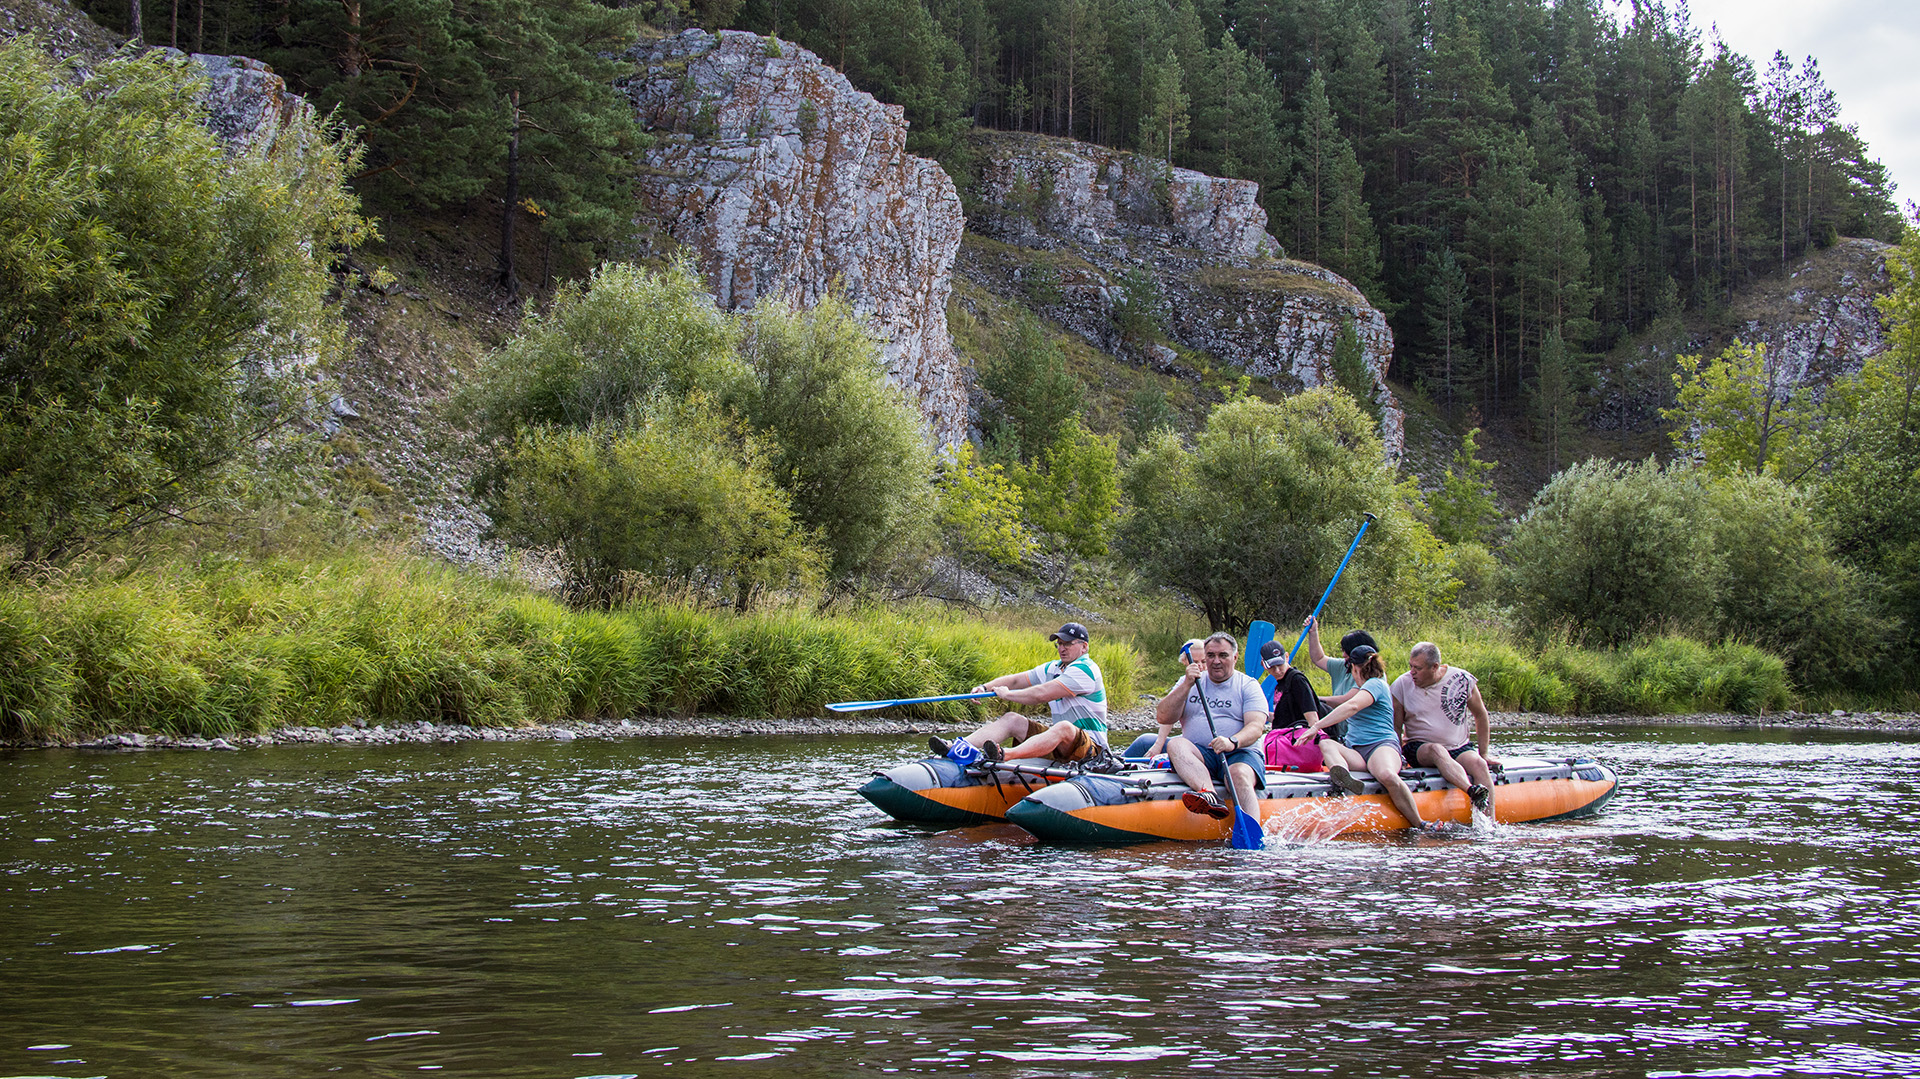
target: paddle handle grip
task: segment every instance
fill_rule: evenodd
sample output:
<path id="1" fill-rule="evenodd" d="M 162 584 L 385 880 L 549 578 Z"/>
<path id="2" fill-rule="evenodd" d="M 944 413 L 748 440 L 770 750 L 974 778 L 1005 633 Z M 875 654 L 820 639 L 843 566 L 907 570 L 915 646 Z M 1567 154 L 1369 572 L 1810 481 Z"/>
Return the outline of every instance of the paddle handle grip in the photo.
<path id="1" fill-rule="evenodd" d="M 825 706 L 830 712 L 848 712 L 880 709 L 894 706 L 990 698 L 997 696 L 993 691 L 872 701 L 830 703 Z"/>
<path id="2" fill-rule="evenodd" d="M 1375 519 L 1375 515 L 1368 511 L 1359 530 L 1329 583 L 1309 617 L 1310 620 L 1316 619 L 1368 528 Z M 1305 626 L 1289 654 L 1288 662 L 1291 665 L 1307 634 Z"/>

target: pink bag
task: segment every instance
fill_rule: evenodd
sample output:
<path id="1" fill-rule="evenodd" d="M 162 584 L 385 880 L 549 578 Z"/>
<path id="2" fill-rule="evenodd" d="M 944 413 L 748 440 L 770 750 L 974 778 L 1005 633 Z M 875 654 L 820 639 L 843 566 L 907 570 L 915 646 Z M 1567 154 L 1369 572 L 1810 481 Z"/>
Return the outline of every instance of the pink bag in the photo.
<path id="1" fill-rule="evenodd" d="M 1292 740 L 1306 727 L 1297 727 L 1267 732 L 1264 742 L 1265 763 L 1268 768 L 1281 771 L 1319 772 L 1325 769 L 1318 744 L 1328 736 L 1323 729 L 1297 746 Z"/>

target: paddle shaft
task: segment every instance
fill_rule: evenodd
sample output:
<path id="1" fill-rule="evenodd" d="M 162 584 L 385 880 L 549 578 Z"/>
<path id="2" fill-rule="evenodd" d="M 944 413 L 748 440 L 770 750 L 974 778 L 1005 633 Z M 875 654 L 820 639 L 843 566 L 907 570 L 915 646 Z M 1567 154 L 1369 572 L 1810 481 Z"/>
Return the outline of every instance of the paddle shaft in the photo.
<path id="1" fill-rule="evenodd" d="M 827 704 L 826 709 L 835 712 L 845 712 L 880 709 L 894 706 L 990 698 L 998 695 L 989 691 L 900 699 L 857 702 L 844 702 Z"/>
<path id="2" fill-rule="evenodd" d="M 1360 528 L 1327 587 L 1310 616 L 1310 621 L 1316 619 L 1324 606 L 1349 561 L 1371 523 L 1375 520 L 1375 514 L 1367 512 Z M 1304 627 L 1289 655 L 1288 661 L 1290 666 L 1307 634 L 1308 630 Z"/>

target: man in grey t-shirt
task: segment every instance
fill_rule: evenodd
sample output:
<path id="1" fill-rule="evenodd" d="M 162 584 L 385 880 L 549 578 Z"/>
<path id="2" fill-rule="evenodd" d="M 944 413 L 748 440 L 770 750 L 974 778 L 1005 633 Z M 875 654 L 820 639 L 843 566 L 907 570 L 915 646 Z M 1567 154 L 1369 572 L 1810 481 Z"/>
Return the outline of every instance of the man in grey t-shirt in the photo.
<path id="1" fill-rule="evenodd" d="M 1437 769 L 1450 784 L 1467 791 L 1473 809 L 1490 817 L 1493 813 L 1493 782 L 1490 770 L 1498 764 L 1490 754 L 1490 719 L 1475 677 L 1465 669 L 1443 664 L 1438 644 L 1424 640 L 1411 648 L 1409 670 L 1397 678 L 1390 687 L 1395 726 L 1404 736 L 1403 754 L 1409 763 Z M 1467 725 L 1470 718 L 1474 729 L 1470 739 Z"/>
<path id="2" fill-rule="evenodd" d="M 1237 640 L 1225 632 L 1212 634 L 1204 641 L 1202 661 L 1194 662 L 1156 706 L 1156 720 L 1163 726 L 1179 721 L 1183 734 L 1167 743 L 1171 768 L 1192 789 L 1181 799 L 1189 811 L 1223 819 L 1232 813 L 1215 792 L 1214 781 L 1229 782 L 1240 808 L 1257 817 L 1256 790 L 1264 787 L 1265 764 L 1261 748 L 1269 717 L 1269 706 L 1258 682 L 1237 669 Z"/>

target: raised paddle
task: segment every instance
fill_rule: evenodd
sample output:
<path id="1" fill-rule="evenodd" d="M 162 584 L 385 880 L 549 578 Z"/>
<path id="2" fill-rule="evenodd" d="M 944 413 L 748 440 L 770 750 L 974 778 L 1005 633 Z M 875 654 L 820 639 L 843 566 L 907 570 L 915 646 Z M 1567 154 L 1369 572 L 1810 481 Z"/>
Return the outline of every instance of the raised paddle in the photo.
<path id="1" fill-rule="evenodd" d="M 1242 667 L 1248 675 L 1260 681 L 1264 693 L 1271 698 L 1276 681 L 1266 672 L 1260 658 L 1260 649 L 1275 638 L 1275 627 L 1273 623 L 1262 620 L 1254 620 L 1249 625 Z"/>
<path id="2" fill-rule="evenodd" d="M 997 696 L 993 691 L 873 701 L 829 703 L 825 706 L 830 712 L 848 712 L 881 709 L 895 706 L 988 698 Z"/>
<path id="3" fill-rule="evenodd" d="M 1309 622 L 1316 619 L 1369 526 L 1376 519 L 1374 513 L 1366 512 L 1364 521 L 1323 594 L 1309 617 Z M 1291 664 L 1307 634 L 1307 630 L 1303 624 L 1302 632 L 1289 654 L 1289 664 Z"/>

